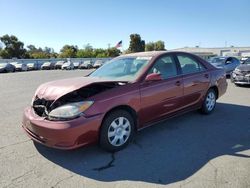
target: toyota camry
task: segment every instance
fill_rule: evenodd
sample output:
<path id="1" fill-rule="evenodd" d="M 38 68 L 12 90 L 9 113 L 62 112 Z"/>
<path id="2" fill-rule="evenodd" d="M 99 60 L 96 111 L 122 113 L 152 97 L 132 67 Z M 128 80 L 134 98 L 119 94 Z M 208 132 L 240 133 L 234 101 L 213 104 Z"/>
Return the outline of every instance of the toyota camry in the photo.
<path id="1" fill-rule="evenodd" d="M 198 110 L 204 114 L 209 114 L 213 112 L 216 106 L 216 100 L 226 92 L 227 86 L 225 70 L 216 68 L 198 56 L 189 53 L 179 52 L 153 51 L 122 55 L 106 63 L 101 67 L 89 75 L 75 78 L 52 81 L 39 86 L 35 93 L 31 103 L 24 111 L 22 126 L 29 137 L 35 141 L 50 147 L 65 149 L 71 149 L 90 144 L 97 143 L 106 150 L 111 151 L 117 151 L 123 149 L 133 138 L 137 131 L 154 124 L 159 121 L 193 110 Z"/>

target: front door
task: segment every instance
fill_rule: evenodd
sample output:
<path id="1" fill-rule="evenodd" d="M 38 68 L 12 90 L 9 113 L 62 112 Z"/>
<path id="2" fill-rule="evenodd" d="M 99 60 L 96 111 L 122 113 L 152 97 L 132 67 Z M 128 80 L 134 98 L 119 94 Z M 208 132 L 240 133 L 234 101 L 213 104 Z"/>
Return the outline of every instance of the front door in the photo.
<path id="1" fill-rule="evenodd" d="M 154 73 L 159 73 L 162 79 L 157 81 L 145 81 L 141 84 L 140 88 L 141 100 L 141 105 L 140 120 L 142 124 L 146 124 L 158 119 L 168 114 L 178 110 L 181 106 L 181 99 L 183 95 L 183 85 L 182 76 L 178 74 L 176 63 L 173 56 L 169 55 L 164 56 L 159 58 L 155 63 L 151 69 L 149 70 L 148 75 Z"/>

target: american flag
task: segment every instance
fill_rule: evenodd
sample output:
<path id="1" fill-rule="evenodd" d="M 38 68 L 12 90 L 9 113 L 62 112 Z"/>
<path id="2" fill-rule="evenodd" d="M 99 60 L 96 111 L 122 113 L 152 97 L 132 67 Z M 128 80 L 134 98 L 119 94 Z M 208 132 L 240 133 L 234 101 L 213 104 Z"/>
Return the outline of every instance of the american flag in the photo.
<path id="1" fill-rule="evenodd" d="M 122 40 L 120 41 L 116 44 L 115 48 L 120 48 L 122 45 Z"/>

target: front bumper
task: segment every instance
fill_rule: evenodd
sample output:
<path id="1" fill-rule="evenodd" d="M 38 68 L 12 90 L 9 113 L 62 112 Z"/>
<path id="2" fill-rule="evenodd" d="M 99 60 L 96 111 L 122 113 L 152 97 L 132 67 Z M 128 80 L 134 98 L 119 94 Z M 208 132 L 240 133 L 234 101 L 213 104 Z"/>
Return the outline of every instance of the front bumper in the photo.
<path id="1" fill-rule="evenodd" d="M 22 71 L 22 68 L 20 67 L 16 67 L 15 70 L 18 71 Z"/>
<path id="2" fill-rule="evenodd" d="M 235 84 L 250 85 L 250 74 L 243 75 L 239 75 L 234 73 L 232 73 L 231 77 L 231 81 L 235 83 Z"/>
<path id="3" fill-rule="evenodd" d="M 5 68 L 0 68 L 0 73 L 2 73 L 6 71 Z"/>
<path id="4" fill-rule="evenodd" d="M 33 67 L 27 67 L 27 70 L 35 70 L 35 68 Z"/>
<path id="5" fill-rule="evenodd" d="M 55 65 L 55 69 L 61 69 L 62 67 L 62 65 Z"/>
<path id="6" fill-rule="evenodd" d="M 43 70 L 50 70 L 52 68 L 49 66 L 44 66 L 40 68 Z"/>
<path id="7" fill-rule="evenodd" d="M 32 107 L 27 107 L 24 111 L 22 125 L 23 128 L 29 137 L 36 142 L 51 147 L 61 149 L 66 149 L 64 150 L 70 149 L 79 148 L 78 147 L 98 142 L 99 129 L 101 124 L 102 115 L 98 115 L 87 118 L 83 116 L 73 120 L 69 121 L 50 121 L 46 119 L 35 114 Z"/>

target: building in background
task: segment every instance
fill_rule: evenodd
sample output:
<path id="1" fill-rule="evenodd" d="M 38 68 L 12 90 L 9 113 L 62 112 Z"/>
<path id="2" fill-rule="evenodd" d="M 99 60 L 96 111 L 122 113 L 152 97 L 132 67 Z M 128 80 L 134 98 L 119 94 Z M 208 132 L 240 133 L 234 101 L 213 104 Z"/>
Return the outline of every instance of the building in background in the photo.
<path id="1" fill-rule="evenodd" d="M 227 56 L 244 57 L 250 57 L 250 47 L 233 47 L 211 48 L 204 48 L 200 47 L 196 46 L 198 47 L 187 47 L 170 50 L 173 51 L 180 51 L 192 53 L 200 56 L 206 59 L 210 58 L 208 57 L 219 56 Z"/>

